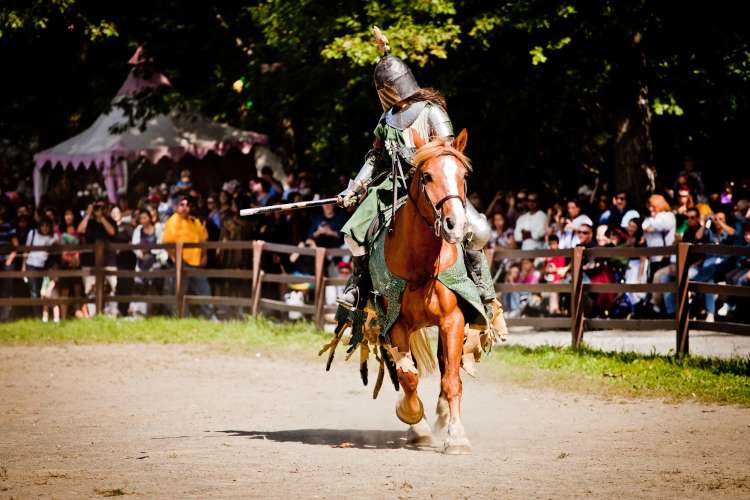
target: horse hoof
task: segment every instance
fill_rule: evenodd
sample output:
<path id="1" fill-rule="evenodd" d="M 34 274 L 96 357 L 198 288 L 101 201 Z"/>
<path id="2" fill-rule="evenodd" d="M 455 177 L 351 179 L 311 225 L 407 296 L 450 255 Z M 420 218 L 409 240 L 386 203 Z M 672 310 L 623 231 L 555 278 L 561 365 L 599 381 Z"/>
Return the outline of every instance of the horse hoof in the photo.
<path id="1" fill-rule="evenodd" d="M 429 447 L 433 445 L 433 440 L 431 428 L 424 418 L 417 424 L 410 426 L 407 436 L 407 444 L 418 447 Z"/>
<path id="2" fill-rule="evenodd" d="M 424 417 L 424 409 L 422 401 L 418 397 L 419 405 L 420 405 L 419 410 L 416 414 L 410 414 L 402 409 L 400 402 L 396 408 L 396 414 L 399 419 L 406 424 L 410 425 L 414 425 L 419 423 Z"/>
<path id="3" fill-rule="evenodd" d="M 447 455 L 469 455 L 473 452 L 471 446 L 467 443 L 460 443 L 458 444 L 447 444 L 444 446 L 443 453 Z"/>

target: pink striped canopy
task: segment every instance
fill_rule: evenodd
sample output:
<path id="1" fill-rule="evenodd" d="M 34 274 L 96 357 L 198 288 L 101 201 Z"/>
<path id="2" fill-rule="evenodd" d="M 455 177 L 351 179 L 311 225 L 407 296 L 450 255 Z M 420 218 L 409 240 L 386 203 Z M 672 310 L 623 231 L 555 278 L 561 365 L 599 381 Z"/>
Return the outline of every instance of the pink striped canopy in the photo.
<path id="1" fill-rule="evenodd" d="M 35 155 L 35 179 L 44 166 L 59 167 L 88 168 L 95 166 L 107 174 L 118 161 L 145 158 L 154 163 L 165 157 L 177 160 L 188 154 L 201 159 L 210 151 L 222 156 L 234 148 L 247 155 L 256 144 L 268 144 L 267 135 L 243 130 L 215 122 L 200 114 L 173 112 L 156 116 L 147 121 L 143 130 L 138 127 L 130 127 L 121 132 L 113 133 L 111 128 L 128 124 L 124 111 L 117 103 L 125 97 L 134 95 L 146 89 L 171 85 L 166 76 L 156 72 L 146 79 L 138 75 L 134 67 L 113 100 L 113 105 L 109 111 L 99 116 L 89 128 L 65 141 Z M 143 61 L 143 53 L 140 47 L 129 62 L 135 66 Z"/>

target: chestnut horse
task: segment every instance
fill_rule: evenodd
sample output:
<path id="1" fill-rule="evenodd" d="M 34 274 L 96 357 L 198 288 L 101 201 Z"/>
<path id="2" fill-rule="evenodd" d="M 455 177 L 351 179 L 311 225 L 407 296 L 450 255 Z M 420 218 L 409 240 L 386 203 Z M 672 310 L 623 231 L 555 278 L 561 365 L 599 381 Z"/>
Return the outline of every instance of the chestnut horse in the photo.
<path id="1" fill-rule="evenodd" d="M 438 359 L 441 375 L 441 387 L 437 408 L 436 434 L 445 435 L 443 451 L 450 454 L 470 454 L 471 448 L 461 421 L 462 382 L 460 376 L 465 320 L 456 295 L 437 279 L 438 274 L 454 265 L 461 250 L 457 243 L 462 241 L 467 230 L 465 179 L 470 170 L 470 165 L 463 153 L 468 138 L 465 128 L 453 142 L 437 139 L 426 144 L 415 130 L 411 131 L 417 150 L 415 158 L 416 169 L 408 189 L 408 200 L 396 214 L 385 243 L 385 257 L 389 271 L 407 282 L 403 294 L 400 313 L 390 331 L 390 353 L 397 367 L 398 379 L 404 393 L 395 410 L 399 419 L 411 425 L 411 442 L 424 443 L 431 442 L 430 426 L 425 422 L 423 405 L 417 394 L 419 376 L 410 351 L 410 336 L 423 327 L 436 325 L 439 329 Z"/>

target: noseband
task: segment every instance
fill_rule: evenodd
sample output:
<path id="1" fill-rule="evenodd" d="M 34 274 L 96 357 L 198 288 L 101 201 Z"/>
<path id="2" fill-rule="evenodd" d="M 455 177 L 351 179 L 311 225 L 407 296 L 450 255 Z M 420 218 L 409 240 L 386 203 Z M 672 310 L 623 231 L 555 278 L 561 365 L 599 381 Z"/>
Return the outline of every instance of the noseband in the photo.
<path id="1" fill-rule="evenodd" d="M 449 194 L 440 199 L 437 203 L 434 203 L 427 192 L 426 185 L 421 178 L 418 181 L 421 186 L 420 190 L 424 198 L 432 209 L 434 219 L 432 223 L 424 216 L 419 208 L 418 200 L 414 199 L 411 193 L 411 189 L 408 190 L 408 195 L 410 199 L 415 205 L 420 216 L 428 227 L 432 227 L 436 237 L 440 238 L 440 224 L 443 204 L 452 199 L 456 199 L 460 200 L 464 209 L 466 208 L 466 201 L 465 197 L 466 189 L 466 180 L 464 180 L 464 198 L 457 194 Z M 421 176 L 421 165 L 417 171 Z M 440 156 L 454 156 L 447 153 Z"/>

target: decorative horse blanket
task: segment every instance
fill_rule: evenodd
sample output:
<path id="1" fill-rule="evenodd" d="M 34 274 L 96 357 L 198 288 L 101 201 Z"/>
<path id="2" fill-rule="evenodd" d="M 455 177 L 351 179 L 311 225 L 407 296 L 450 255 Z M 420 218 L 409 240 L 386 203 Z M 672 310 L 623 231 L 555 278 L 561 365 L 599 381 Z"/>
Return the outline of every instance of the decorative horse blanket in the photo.
<path id="1" fill-rule="evenodd" d="M 369 300 L 377 315 L 376 319 L 381 338 L 388 344 L 388 333 L 399 315 L 403 293 L 406 286 L 406 281 L 390 272 L 387 266 L 385 256 L 385 241 L 388 223 L 391 213 L 390 209 L 379 213 L 379 227 L 366 241 L 369 256 L 369 268 L 373 286 L 374 300 Z M 438 279 L 441 283 L 458 295 L 462 310 L 468 323 L 475 325 L 482 325 L 482 329 L 488 328 L 492 318 L 491 306 L 485 306 L 482 302 L 476 286 L 467 274 L 463 249 L 460 244 L 455 264 L 439 274 Z M 351 311 L 339 306 L 335 317 L 339 324 L 350 322 L 352 326 L 352 337 L 348 351 L 352 352 L 364 337 L 364 328 L 367 317 L 365 311 Z M 485 259 L 482 268 L 482 280 L 492 288 L 492 277 Z"/>

